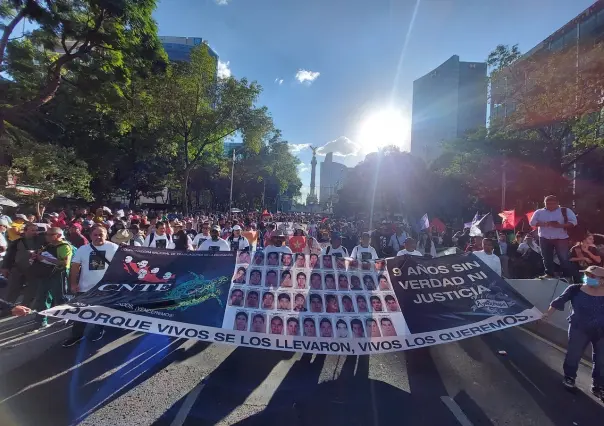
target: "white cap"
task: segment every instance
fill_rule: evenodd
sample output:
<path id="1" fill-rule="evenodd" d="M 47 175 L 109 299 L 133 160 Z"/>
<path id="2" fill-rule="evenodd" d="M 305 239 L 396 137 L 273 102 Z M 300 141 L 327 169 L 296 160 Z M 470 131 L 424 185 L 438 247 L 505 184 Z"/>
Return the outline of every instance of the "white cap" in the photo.
<path id="1" fill-rule="evenodd" d="M 241 227 L 238 225 L 234 225 L 232 228 L 233 231 L 241 231 Z"/>
<path id="2" fill-rule="evenodd" d="M 3 219 L 0 219 L 0 226 L 10 227 L 8 226 L 10 226 L 7 220 Z"/>
<path id="3" fill-rule="evenodd" d="M 28 220 L 27 216 L 26 216 L 23 214 L 16 214 L 15 217 L 16 218 L 22 219 L 26 221 Z"/>

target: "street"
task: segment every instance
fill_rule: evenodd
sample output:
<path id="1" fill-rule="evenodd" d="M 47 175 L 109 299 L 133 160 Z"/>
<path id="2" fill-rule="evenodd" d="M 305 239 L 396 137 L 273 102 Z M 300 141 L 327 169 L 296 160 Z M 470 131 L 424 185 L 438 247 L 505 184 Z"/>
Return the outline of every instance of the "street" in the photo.
<path id="1" fill-rule="evenodd" d="M 104 339 L 95 343 L 85 342 L 67 350 L 58 343 L 70 333 L 67 326 L 58 325 L 22 338 L 26 325 L 17 330 L 0 332 L 0 357 L 3 377 L 0 389 L 0 422 L 3 426 L 46 425 L 60 426 L 73 424 L 92 425 L 268 425 L 272 424 L 317 425 L 540 425 L 601 425 L 604 418 L 604 406 L 589 394 L 590 368 L 581 364 L 577 383 L 581 391 L 573 395 L 563 389 L 559 372 L 563 357 L 560 350 L 519 328 L 511 329 L 453 343 L 386 355 L 337 357 L 250 349 L 109 329 Z"/>

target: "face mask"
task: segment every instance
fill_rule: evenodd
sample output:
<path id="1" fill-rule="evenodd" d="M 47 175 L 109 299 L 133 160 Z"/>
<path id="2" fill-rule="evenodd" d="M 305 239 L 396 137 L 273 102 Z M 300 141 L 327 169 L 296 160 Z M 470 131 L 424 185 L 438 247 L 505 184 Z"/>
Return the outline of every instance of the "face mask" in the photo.
<path id="1" fill-rule="evenodd" d="M 589 277 L 585 276 L 583 280 L 583 282 L 587 285 L 591 287 L 598 287 L 599 285 L 599 279 Z"/>

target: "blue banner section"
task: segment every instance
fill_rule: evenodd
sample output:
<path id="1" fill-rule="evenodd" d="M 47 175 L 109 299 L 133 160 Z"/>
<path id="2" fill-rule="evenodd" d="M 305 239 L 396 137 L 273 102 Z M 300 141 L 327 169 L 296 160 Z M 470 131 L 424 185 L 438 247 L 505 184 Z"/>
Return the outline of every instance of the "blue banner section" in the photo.
<path id="1" fill-rule="evenodd" d="M 75 305 L 100 305 L 117 310 L 134 312 L 140 315 L 157 317 L 219 328 L 222 324 L 235 261 L 235 252 L 182 252 L 171 250 L 137 247 L 121 247 L 115 255 L 101 282 L 88 292 L 73 299 L 71 303 Z"/>

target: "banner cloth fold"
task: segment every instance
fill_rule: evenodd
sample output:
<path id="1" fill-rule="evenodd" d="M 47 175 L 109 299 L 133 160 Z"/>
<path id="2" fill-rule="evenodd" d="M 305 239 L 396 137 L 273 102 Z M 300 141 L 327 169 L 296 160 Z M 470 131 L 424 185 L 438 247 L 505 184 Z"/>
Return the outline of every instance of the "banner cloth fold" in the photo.
<path id="1" fill-rule="evenodd" d="M 432 259 L 404 256 L 360 263 L 344 257 L 255 252 L 187 252 L 137 247 L 120 247 L 100 283 L 88 292 L 75 298 L 68 304 L 43 311 L 43 315 L 177 337 L 258 348 L 328 354 L 370 354 L 403 350 L 450 342 L 526 323 L 541 318 L 541 313 L 487 266 L 472 254 L 453 255 Z"/>

